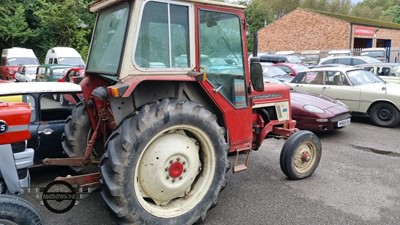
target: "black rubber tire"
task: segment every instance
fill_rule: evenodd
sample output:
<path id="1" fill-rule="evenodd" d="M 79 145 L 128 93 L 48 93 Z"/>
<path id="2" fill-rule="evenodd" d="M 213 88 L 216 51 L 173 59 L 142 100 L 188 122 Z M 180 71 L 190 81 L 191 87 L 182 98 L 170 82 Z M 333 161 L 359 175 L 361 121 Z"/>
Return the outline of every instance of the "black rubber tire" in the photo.
<path id="1" fill-rule="evenodd" d="M 83 157 L 85 153 L 91 131 L 92 127 L 86 106 L 83 102 L 79 102 L 73 109 L 71 115 L 67 118 L 63 136 L 62 145 L 65 153 L 70 157 Z M 95 143 L 93 151 L 100 157 L 103 153 L 104 145 L 102 139 L 98 138 Z M 79 167 L 71 166 L 72 169 L 77 172 L 84 172 L 83 167 Z M 87 172 L 92 172 L 97 168 L 87 168 Z"/>
<path id="2" fill-rule="evenodd" d="M 287 139 L 282 148 L 280 159 L 280 166 L 282 171 L 289 179 L 296 180 L 306 178 L 312 175 L 318 166 L 321 158 L 322 152 L 322 146 L 320 141 L 318 137 L 313 133 L 309 131 L 298 131 L 293 134 Z M 309 163 L 306 162 L 306 171 L 298 171 L 300 170 L 296 165 L 296 157 L 301 149 L 304 145 L 306 144 L 311 153 L 311 162 Z"/>
<path id="3" fill-rule="evenodd" d="M 70 103 L 69 102 L 65 100 L 64 96 L 61 94 L 59 96 L 59 101 L 61 106 L 66 106 Z"/>
<path id="4" fill-rule="evenodd" d="M 102 197 L 118 219 L 119 224 L 191 224 L 203 221 L 208 210 L 216 205 L 219 192 L 225 184 L 225 174 L 229 167 L 229 162 L 227 158 L 228 145 L 224 137 L 225 130 L 216 123 L 216 116 L 202 106 L 190 101 L 180 101 L 176 99 L 165 99 L 161 102 L 150 104 L 143 107 L 139 113 L 125 119 L 110 137 L 107 143 L 107 150 L 101 162 L 102 186 Z M 146 201 L 144 197 L 136 193 L 136 167 L 141 159 L 142 153 L 146 152 L 148 144 L 159 139 L 158 134 L 168 134 L 163 132 L 173 126 L 191 126 L 201 130 L 209 142 L 208 148 L 214 157 L 215 167 L 208 170 L 213 172 L 213 176 L 209 176 L 210 184 L 209 188 L 201 189 L 204 196 L 197 197 L 198 203 L 182 210 L 183 213 L 167 218 L 150 213 L 142 204 L 152 207 L 160 207 L 151 202 Z M 197 185 L 201 184 L 199 177 L 207 177 L 203 173 L 209 164 L 202 162 L 202 170 L 196 178 L 197 182 L 191 183 L 190 191 L 199 190 Z M 172 201 L 179 201 L 192 201 L 179 197 Z M 189 137 L 196 138 L 198 142 L 202 142 L 193 133 Z M 207 148 L 200 148 L 200 152 Z"/>
<path id="5" fill-rule="evenodd" d="M 21 197 L 10 195 L 4 194 L 0 194 L 0 224 L 7 223 L 13 224 L 14 223 L 20 225 L 42 225 L 42 219 L 40 215 L 33 205 Z"/>
<path id="6" fill-rule="evenodd" d="M 79 102 L 73 109 L 71 115 L 67 118 L 66 123 L 64 130 L 65 131 L 64 136 L 62 143 L 63 148 L 66 153 L 69 157 L 83 156 L 85 152 L 87 145 L 87 136 L 89 133 L 91 126 L 90 119 L 86 108 L 84 102 Z"/>
<path id="7" fill-rule="evenodd" d="M 382 102 L 381 103 L 377 103 L 372 106 L 369 113 L 370 119 L 373 124 L 378 126 L 391 128 L 396 126 L 399 124 L 400 120 L 400 113 L 398 109 L 394 106 L 388 103 Z"/>

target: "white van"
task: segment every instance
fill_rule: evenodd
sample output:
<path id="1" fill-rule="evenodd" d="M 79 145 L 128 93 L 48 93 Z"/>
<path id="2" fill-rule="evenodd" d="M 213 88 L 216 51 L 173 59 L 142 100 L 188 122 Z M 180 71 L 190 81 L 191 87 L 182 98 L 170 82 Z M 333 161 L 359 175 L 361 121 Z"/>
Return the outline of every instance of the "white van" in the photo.
<path id="1" fill-rule="evenodd" d="M 83 68 L 86 66 L 81 56 L 74 48 L 66 47 L 54 47 L 50 49 L 49 49 L 46 55 L 45 60 L 45 64 L 61 64 L 72 65 Z"/>
<path id="2" fill-rule="evenodd" d="M 0 66 L 0 77 L 1 79 L 10 80 L 14 80 L 15 78 L 15 74 L 19 66 L 28 64 L 33 65 L 39 65 L 39 62 L 37 58 L 32 49 L 22 48 L 18 47 L 14 47 L 12 48 L 4 49 L 2 50 Z"/>

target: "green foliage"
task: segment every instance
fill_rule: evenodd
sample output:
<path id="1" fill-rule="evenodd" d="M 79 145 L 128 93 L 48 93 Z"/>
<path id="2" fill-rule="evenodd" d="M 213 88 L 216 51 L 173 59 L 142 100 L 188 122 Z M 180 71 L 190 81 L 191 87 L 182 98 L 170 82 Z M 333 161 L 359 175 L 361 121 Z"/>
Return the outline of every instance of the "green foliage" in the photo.
<path id="1" fill-rule="evenodd" d="M 392 22 L 395 23 L 400 23 L 400 6 L 398 5 L 394 5 L 396 6 L 393 6 L 389 8 L 385 11 L 383 12 L 383 16 L 390 16 L 392 18 Z"/>
<path id="2" fill-rule="evenodd" d="M 80 52 L 85 61 L 87 56 L 91 34 L 95 18 L 94 14 L 89 13 L 88 5 L 92 0 L 2 0 L 6 3 L 0 5 L 0 49 L 12 47 L 14 46 L 32 48 L 42 63 L 48 49 L 57 46 L 73 47 Z"/>
<path id="3" fill-rule="evenodd" d="M 13 47 L 16 43 L 20 44 L 24 44 L 28 39 L 33 37 L 37 35 L 37 33 L 28 27 L 28 24 L 25 17 L 25 7 L 21 4 L 16 4 L 15 7 L 0 8 L 0 38 L 4 40 L 10 47 Z"/>

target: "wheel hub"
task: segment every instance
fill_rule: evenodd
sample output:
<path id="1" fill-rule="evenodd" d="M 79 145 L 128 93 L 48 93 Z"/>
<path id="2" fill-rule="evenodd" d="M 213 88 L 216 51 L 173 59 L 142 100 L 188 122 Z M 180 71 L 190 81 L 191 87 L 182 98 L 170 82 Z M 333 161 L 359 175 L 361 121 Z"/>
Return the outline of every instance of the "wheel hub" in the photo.
<path id="1" fill-rule="evenodd" d="M 303 144 L 302 146 L 298 148 L 295 158 L 294 164 L 298 171 L 307 171 L 310 166 L 312 166 L 313 156 L 313 149 L 309 146 L 307 144 Z"/>
<path id="2" fill-rule="evenodd" d="M 180 176 L 182 173 L 184 169 L 184 168 L 183 164 L 178 161 L 174 163 L 169 167 L 168 171 L 169 173 L 169 175 L 173 178 L 175 178 L 180 177 Z"/>
<path id="3" fill-rule="evenodd" d="M 138 179 L 139 187 L 143 197 L 149 197 L 158 205 L 166 205 L 172 200 L 176 198 L 185 196 L 189 192 L 192 185 L 201 169 L 201 164 L 199 156 L 199 147 L 196 140 L 188 137 L 183 133 L 178 133 L 166 134 L 154 140 L 147 148 L 143 156 L 138 169 Z"/>
<path id="4" fill-rule="evenodd" d="M 390 110 L 386 109 L 381 109 L 379 113 L 379 117 L 381 120 L 385 120 L 386 121 L 391 119 L 392 115 Z"/>

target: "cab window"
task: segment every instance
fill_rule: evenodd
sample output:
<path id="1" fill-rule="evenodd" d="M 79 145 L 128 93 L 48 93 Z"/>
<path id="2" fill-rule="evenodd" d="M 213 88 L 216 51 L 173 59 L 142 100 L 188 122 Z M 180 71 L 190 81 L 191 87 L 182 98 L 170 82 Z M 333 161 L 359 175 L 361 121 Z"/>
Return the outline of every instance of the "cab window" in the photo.
<path id="1" fill-rule="evenodd" d="M 200 67 L 207 73 L 207 79 L 215 89 L 220 93 L 233 105 L 237 108 L 247 107 L 247 103 L 244 72 L 241 26 L 241 20 L 236 15 L 213 11 L 199 10 L 198 15 L 200 53 Z M 226 59 L 232 57 L 232 55 L 237 63 L 231 64 Z"/>
<path id="2" fill-rule="evenodd" d="M 154 2 L 149 2 L 144 6 L 142 19 L 141 21 L 137 44 L 134 55 L 134 63 L 140 67 L 145 68 L 155 68 L 159 69 L 166 68 L 186 68 L 190 67 L 189 36 L 189 14 L 188 6 L 168 3 Z"/>

